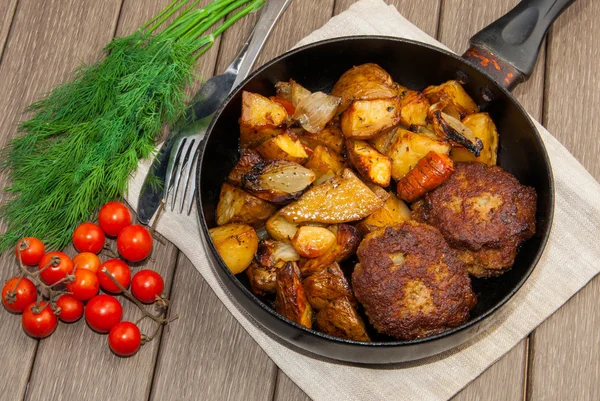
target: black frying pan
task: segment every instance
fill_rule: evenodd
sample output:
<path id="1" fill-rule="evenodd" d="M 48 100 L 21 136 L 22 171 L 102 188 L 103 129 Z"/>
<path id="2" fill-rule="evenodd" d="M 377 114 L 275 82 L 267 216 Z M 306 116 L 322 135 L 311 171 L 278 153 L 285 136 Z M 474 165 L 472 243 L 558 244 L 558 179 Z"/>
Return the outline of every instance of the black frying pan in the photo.
<path id="1" fill-rule="evenodd" d="M 467 341 L 492 323 L 491 315 L 499 316 L 498 310 L 515 294 L 531 273 L 540 257 L 550 232 L 554 203 L 553 177 L 548 156 L 538 133 L 525 111 L 508 92 L 532 73 L 542 40 L 549 26 L 573 0 L 524 0 L 506 15 L 471 38 L 471 47 L 462 58 L 453 54 L 425 44 L 399 38 L 368 36 L 338 38 L 311 44 L 284 54 L 261 67 L 234 91 L 223 104 L 209 128 L 199 164 L 198 203 L 200 226 L 209 259 L 232 300 L 258 323 L 282 340 L 319 355 L 345 361 L 375 364 L 409 361 L 437 354 Z M 467 322 L 457 328 L 428 338 L 410 341 L 399 341 L 374 334 L 374 342 L 366 343 L 335 338 L 303 327 L 277 314 L 267 303 L 253 295 L 244 279 L 246 275 L 233 276 L 220 258 L 208 234 L 208 227 L 215 227 L 215 212 L 221 186 L 239 157 L 238 144 L 242 89 L 272 96 L 275 83 L 293 78 L 311 91 L 329 91 L 340 76 L 351 67 L 364 63 L 377 63 L 402 85 L 417 90 L 452 79 L 459 79 L 483 111 L 487 111 L 496 123 L 500 137 L 498 163 L 526 185 L 534 187 L 538 194 L 536 235 L 521 247 L 512 270 L 496 278 L 471 280 L 479 301 Z"/>

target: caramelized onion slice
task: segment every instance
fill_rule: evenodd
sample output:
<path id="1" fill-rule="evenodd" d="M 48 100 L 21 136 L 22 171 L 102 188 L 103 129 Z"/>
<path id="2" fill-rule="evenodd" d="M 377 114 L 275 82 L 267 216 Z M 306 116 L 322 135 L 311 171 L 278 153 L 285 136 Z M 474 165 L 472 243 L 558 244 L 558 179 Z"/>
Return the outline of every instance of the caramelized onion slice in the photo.
<path id="1" fill-rule="evenodd" d="M 301 102 L 297 104 L 295 113 L 293 119 L 297 120 L 305 130 L 311 133 L 317 133 L 324 129 L 326 125 L 335 115 L 337 109 L 341 102 L 341 98 L 329 95 L 322 92 L 315 92 L 304 98 Z"/>
<path id="2" fill-rule="evenodd" d="M 254 166 L 251 171 L 243 176 L 242 183 L 244 188 L 259 198 L 275 203 L 285 203 L 297 199 L 302 193 L 315 179 L 315 174 L 310 170 L 296 163 L 283 160 L 270 161 L 272 162 L 260 163 Z"/>
<path id="3" fill-rule="evenodd" d="M 462 146 L 478 157 L 483 147 L 481 139 L 477 138 L 471 129 L 464 124 L 459 120 L 441 111 L 445 105 L 438 102 L 430 107 L 429 114 L 435 134 L 442 138 L 447 139 L 457 144 Z"/>

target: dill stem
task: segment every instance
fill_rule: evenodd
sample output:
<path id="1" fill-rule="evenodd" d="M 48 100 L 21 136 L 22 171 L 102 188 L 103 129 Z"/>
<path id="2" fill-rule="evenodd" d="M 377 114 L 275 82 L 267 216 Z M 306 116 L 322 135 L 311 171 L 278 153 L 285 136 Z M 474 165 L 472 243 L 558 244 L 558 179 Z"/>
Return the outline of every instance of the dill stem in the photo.
<path id="1" fill-rule="evenodd" d="M 257 10 L 265 3 L 265 0 L 253 0 L 250 4 L 235 14 L 230 18 L 227 19 L 209 35 L 199 38 L 197 42 L 197 48 L 199 49 L 195 57 L 198 58 L 208 50 L 212 45 L 217 37 L 240 19 L 248 14 Z"/>
<path id="2" fill-rule="evenodd" d="M 180 38 L 185 39 L 196 39 L 213 25 L 223 18 L 228 14 L 243 5 L 249 2 L 251 0 L 237 0 L 229 4 L 225 8 L 221 9 L 213 15 L 205 22 L 197 26 L 196 26 L 185 35 Z"/>
<path id="3" fill-rule="evenodd" d="M 178 16 L 176 20 L 167 27 L 161 34 L 171 38 L 179 39 L 195 26 L 203 21 L 207 18 L 210 17 L 213 12 L 219 12 L 224 7 L 234 0 L 216 0 L 205 7 L 200 9 L 185 12 Z"/>
<path id="4" fill-rule="evenodd" d="M 143 25 L 138 29 L 141 31 L 143 31 L 150 25 L 160 18 L 170 9 L 177 3 L 183 0 L 173 0 L 172 2 L 159 13 L 149 20 Z"/>
<path id="5" fill-rule="evenodd" d="M 191 0 L 182 0 L 182 3 L 178 5 L 172 10 L 170 10 L 167 14 L 162 16 L 153 26 L 149 28 L 148 32 L 151 33 L 159 27 L 169 18 L 182 7 L 190 1 Z"/>

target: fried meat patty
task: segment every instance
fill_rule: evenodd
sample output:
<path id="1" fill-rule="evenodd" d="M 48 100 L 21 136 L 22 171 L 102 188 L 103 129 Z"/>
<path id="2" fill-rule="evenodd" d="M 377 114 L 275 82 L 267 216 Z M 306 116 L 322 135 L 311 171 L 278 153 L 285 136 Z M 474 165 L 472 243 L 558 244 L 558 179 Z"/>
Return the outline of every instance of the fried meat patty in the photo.
<path id="1" fill-rule="evenodd" d="M 366 314 L 376 330 L 401 340 L 410 340 L 436 334 L 461 324 L 468 319 L 469 313 L 476 303 L 476 297 L 471 288 L 470 278 L 464 265 L 457 257 L 437 229 L 428 225 L 410 221 L 378 230 L 366 236 L 359 246 L 357 253 L 359 260 L 352 275 L 352 284 L 355 296 L 363 306 Z"/>
<path id="2" fill-rule="evenodd" d="M 498 166 L 490 166 L 476 161 L 466 163 L 456 163 L 454 174 L 440 186 L 427 194 L 413 205 L 413 216 L 417 221 L 425 222 L 438 228 L 451 247 L 456 249 L 461 260 L 466 263 L 470 273 L 477 277 L 487 277 L 499 275 L 513 266 L 519 244 L 535 235 L 535 219 L 537 195 L 533 188 L 522 185 L 515 177 Z"/>

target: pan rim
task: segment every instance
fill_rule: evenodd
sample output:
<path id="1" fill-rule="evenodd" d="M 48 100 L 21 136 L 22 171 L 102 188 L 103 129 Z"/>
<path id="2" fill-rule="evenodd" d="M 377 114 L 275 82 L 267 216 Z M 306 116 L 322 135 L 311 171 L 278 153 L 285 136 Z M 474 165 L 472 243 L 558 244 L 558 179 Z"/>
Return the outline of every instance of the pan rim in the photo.
<path id="1" fill-rule="evenodd" d="M 200 149 L 197 172 L 196 198 L 200 230 L 220 267 L 228 277 L 245 296 L 257 304 L 265 311 L 274 317 L 308 334 L 337 343 L 350 346 L 383 348 L 390 347 L 406 347 L 420 344 L 431 343 L 441 339 L 446 338 L 470 328 L 487 320 L 510 301 L 521 288 L 531 275 L 545 250 L 552 229 L 555 209 L 555 186 L 552 165 L 545 145 L 529 114 L 507 89 L 497 83 L 491 75 L 477 65 L 471 64 L 460 56 L 445 49 L 415 40 L 391 36 L 375 35 L 358 35 L 332 38 L 311 43 L 288 51 L 272 59 L 254 71 L 235 88 L 231 92 L 216 112 L 207 130 L 204 140 Z M 312 48 L 327 44 L 349 41 L 350 40 L 379 40 L 399 42 L 426 48 L 446 55 L 479 72 L 492 84 L 506 96 L 526 119 L 530 127 L 535 133 L 535 138 L 543 151 L 543 163 L 548 166 L 549 206 L 548 224 L 545 232 L 541 233 L 540 245 L 526 271 L 523 276 L 509 293 L 489 309 L 476 318 L 444 332 L 423 338 L 405 341 L 393 341 L 363 342 L 335 337 L 300 325 L 288 319 L 276 312 L 257 297 L 236 278 L 227 267 L 217 251 L 209 233 L 200 196 L 200 191 L 202 179 L 202 167 L 206 145 L 213 132 L 214 125 L 228 104 L 248 82 L 268 68 L 285 58 Z M 275 331 L 261 323 L 266 328 L 280 337 Z M 230 298 L 230 291 L 226 287 L 222 286 Z M 245 308 L 236 300 L 240 307 Z M 259 321 L 253 317 L 252 321 Z"/>

